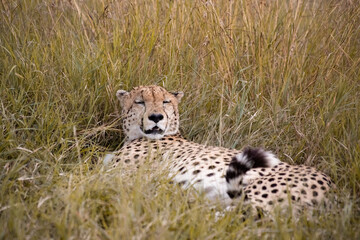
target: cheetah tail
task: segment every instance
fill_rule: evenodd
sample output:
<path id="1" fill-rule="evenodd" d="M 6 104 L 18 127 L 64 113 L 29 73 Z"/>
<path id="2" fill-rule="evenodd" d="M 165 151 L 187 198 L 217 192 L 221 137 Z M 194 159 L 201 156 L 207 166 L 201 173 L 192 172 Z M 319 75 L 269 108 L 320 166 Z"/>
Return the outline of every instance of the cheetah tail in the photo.
<path id="1" fill-rule="evenodd" d="M 237 161 L 247 163 L 252 167 L 249 168 L 262 168 L 273 167 L 277 165 L 281 162 L 273 153 L 269 151 L 265 151 L 265 150 L 261 148 L 256 148 L 248 147 L 244 149 L 242 153 L 236 155 L 235 157 Z"/>
<path id="2" fill-rule="evenodd" d="M 275 157 L 275 155 L 268 151 L 266 151 L 260 148 L 256 148 L 246 147 L 243 152 L 233 157 L 226 172 L 227 192 L 230 198 L 237 197 L 241 195 L 243 184 L 242 180 L 247 171 L 253 168 L 257 168 L 262 167 L 260 168 L 272 167 L 280 163 L 279 159 Z"/>

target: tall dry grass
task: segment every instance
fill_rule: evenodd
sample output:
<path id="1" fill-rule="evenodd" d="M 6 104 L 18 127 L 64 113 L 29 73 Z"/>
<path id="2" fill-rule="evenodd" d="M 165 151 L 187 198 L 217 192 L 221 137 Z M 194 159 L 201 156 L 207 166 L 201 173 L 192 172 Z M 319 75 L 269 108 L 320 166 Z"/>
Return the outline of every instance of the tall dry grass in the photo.
<path id="1" fill-rule="evenodd" d="M 0 237 L 6 239 L 72 238 L 79 239 L 143 239 L 206 239 L 210 238 L 249 239 L 265 238 L 286 239 L 359 239 L 360 141 L 360 51 L 360 1 L 278 1 L 189 1 L 126 1 L 75 1 L 3 0 L 0 6 L 0 110 L 1 115 L 0 148 Z M 147 84 L 158 84 L 170 90 L 183 90 L 186 95 L 181 106 L 181 131 L 187 138 L 197 142 L 240 149 L 248 145 L 265 147 L 275 152 L 282 160 L 290 163 L 311 165 L 330 175 L 336 184 L 338 203 L 332 211 L 314 213 L 312 219 L 305 213 L 297 218 L 276 213 L 256 221 L 250 216 L 244 220 L 240 216 L 241 208 L 216 220 L 214 212 L 202 197 L 169 184 L 165 176 L 150 176 L 145 168 L 130 180 L 115 172 L 104 172 L 97 161 L 104 153 L 118 148 L 123 138 L 120 128 L 116 90 Z"/>

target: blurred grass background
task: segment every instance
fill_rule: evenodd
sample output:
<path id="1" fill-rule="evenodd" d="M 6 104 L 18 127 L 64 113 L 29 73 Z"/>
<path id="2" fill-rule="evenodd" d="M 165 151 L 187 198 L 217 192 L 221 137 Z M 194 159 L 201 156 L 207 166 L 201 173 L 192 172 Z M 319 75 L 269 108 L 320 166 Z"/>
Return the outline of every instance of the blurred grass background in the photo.
<path id="1" fill-rule="evenodd" d="M 295 1 L 291 0 L 169 1 L 44 0 L 2 0 L 0 6 L 0 111 L 1 115 L 0 148 L 0 239 L 7 239 L 230 239 L 360 239 L 360 209 L 359 196 L 360 183 L 360 2 L 356 0 L 337 1 L 332 0 Z M 104 172 L 97 160 L 107 151 L 118 149 L 124 139 L 120 129 L 119 108 L 115 95 L 116 90 L 157 83 L 169 90 L 180 90 L 186 93 L 181 105 L 181 131 L 186 138 L 201 143 L 240 149 L 245 146 L 262 146 L 273 151 L 285 162 L 310 165 L 330 175 L 336 184 L 339 204 L 330 211 L 315 213 L 315 217 L 309 219 L 306 214 L 296 218 L 275 213 L 256 221 L 250 215 L 244 222 L 237 211 L 225 213 L 224 217 L 216 220 L 215 215 L 201 195 L 194 201 L 192 191 L 184 191 L 168 183 L 165 174 L 153 175 L 143 170 L 131 178 L 124 177 L 117 172 Z"/>

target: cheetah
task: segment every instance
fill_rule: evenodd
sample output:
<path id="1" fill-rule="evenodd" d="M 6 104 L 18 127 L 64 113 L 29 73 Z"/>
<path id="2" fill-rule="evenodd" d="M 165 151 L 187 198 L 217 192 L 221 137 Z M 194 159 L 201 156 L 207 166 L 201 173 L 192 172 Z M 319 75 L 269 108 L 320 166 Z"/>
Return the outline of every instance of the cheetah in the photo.
<path id="1" fill-rule="evenodd" d="M 179 131 L 179 116 L 178 105 L 184 95 L 184 92 L 170 92 L 159 86 L 137 86 L 130 91 L 118 90 L 116 95 L 120 102 L 122 119 L 122 126 L 126 137 L 124 145 L 121 149 L 105 156 L 104 163 L 109 167 L 116 167 L 121 166 L 126 171 L 135 171 L 151 158 L 154 170 L 163 167 L 169 170 L 172 181 L 181 185 L 185 188 L 193 187 L 212 201 L 219 201 L 229 206 L 237 199 L 242 198 L 253 206 L 270 211 L 273 205 L 281 203 L 292 202 L 301 206 L 314 205 L 322 201 L 331 186 L 331 179 L 324 174 L 310 167 L 302 166 L 292 166 L 281 161 L 273 154 L 260 148 L 252 148 L 248 147 L 243 150 L 231 149 L 204 145 L 189 141 L 182 137 Z"/>

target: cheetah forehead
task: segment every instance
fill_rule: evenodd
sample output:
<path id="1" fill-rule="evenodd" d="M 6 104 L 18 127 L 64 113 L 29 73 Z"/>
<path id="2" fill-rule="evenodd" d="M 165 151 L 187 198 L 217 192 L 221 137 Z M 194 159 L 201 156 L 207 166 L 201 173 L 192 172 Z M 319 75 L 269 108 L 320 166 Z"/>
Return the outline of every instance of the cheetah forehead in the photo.
<path id="1" fill-rule="evenodd" d="M 177 105 L 183 95 L 183 92 L 169 92 L 162 87 L 154 85 L 150 85 L 148 86 L 138 86 L 133 88 L 129 93 L 131 99 L 137 99 L 141 100 L 145 102 L 151 102 L 170 101 L 174 104 Z"/>

